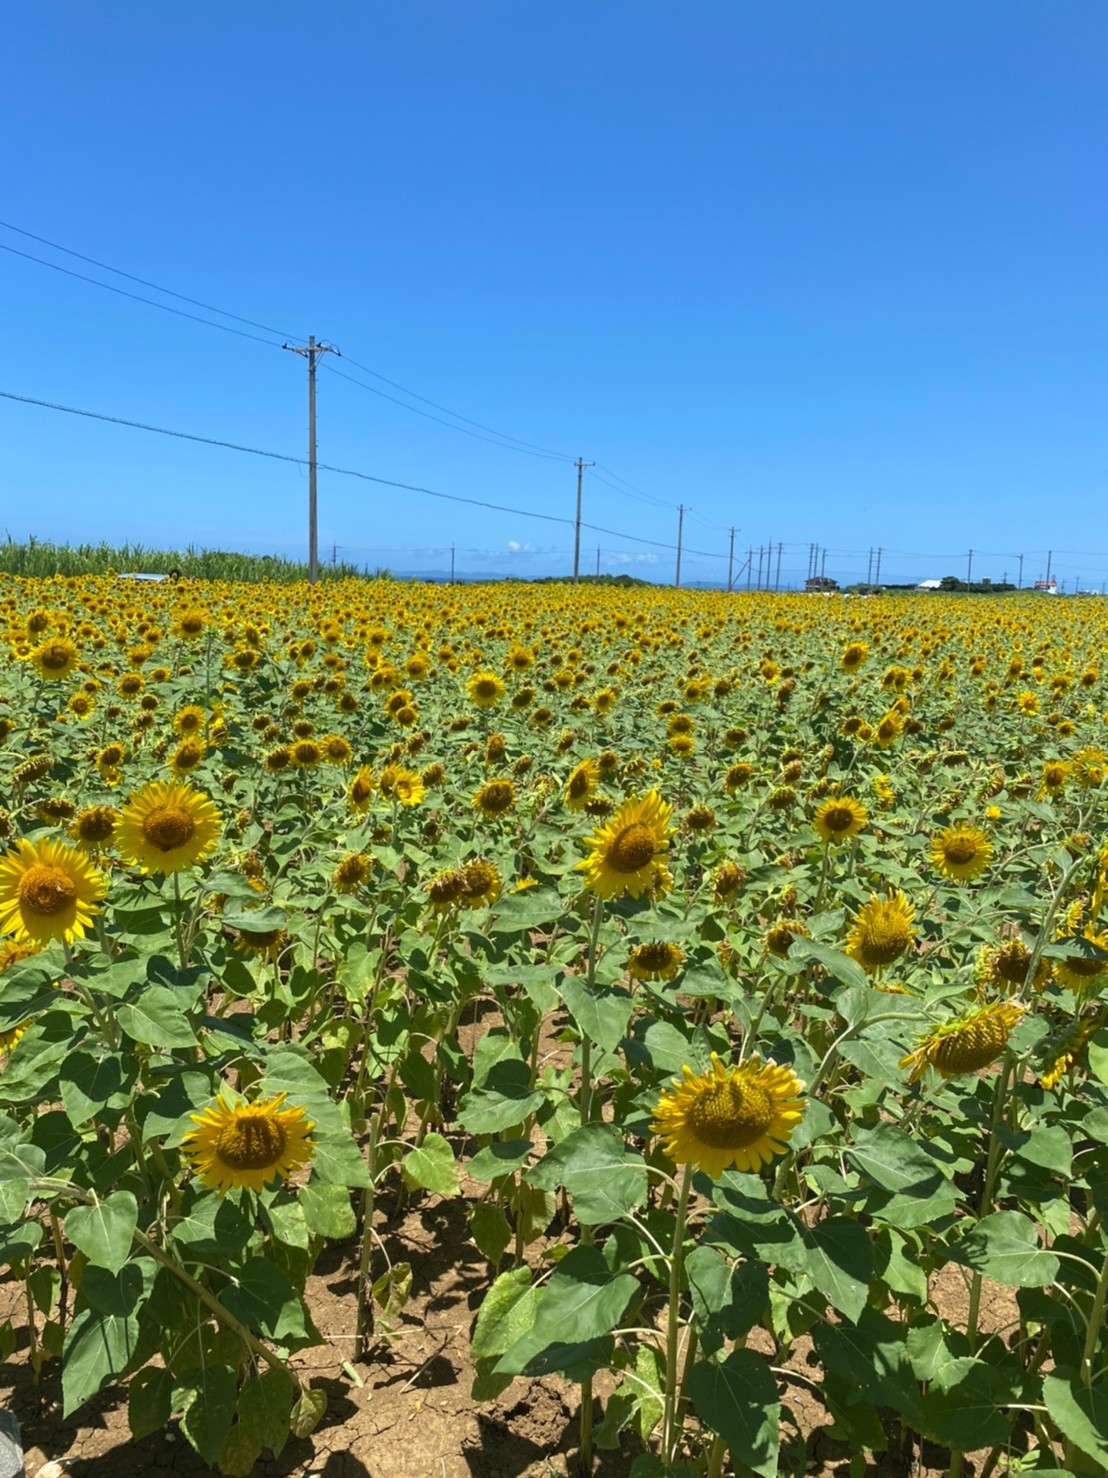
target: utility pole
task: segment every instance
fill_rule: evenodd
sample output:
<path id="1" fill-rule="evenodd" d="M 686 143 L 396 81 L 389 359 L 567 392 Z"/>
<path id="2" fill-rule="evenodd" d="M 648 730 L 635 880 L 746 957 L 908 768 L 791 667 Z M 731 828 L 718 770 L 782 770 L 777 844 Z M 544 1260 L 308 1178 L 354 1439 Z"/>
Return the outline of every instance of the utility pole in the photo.
<path id="1" fill-rule="evenodd" d="M 774 589 L 776 594 L 780 588 L 781 560 L 782 562 L 783 543 L 778 543 L 776 572 Z"/>
<path id="2" fill-rule="evenodd" d="M 600 566 L 601 550 L 598 545 L 596 552 L 596 576 L 599 577 L 600 571 Z"/>
<path id="3" fill-rule="evenodd" d="M 1046 582 L 1049 586 L 1051 575 L 1052 551 L 1048 551 L 1048 557 L 1046 569 Z"/>
<path id="4" fill-rule="evenodd" d="M 316 441 L 316 362 L 319 355 L 330 352 L 341 358 L 340 350 L 328 343 L 317 344 L 314 336 L 310 336 L 307 347 L 284 344 L 283 348 L 306 357 L 308 361 L 308 450 L 309 472 L 309 529 L 308 554 L 309 582 L 315 584 L 318 580 L 317 474 Z"/>
<path id="5" fill-rule="evenodd" d="M 333 569 L 336 566 L 337 562 L 337 543 L 333 543 L 332 548 L 332 556 L 331 563 Z"/>
<path id="6" fill-rule="evenodd" d="M 757 591 L 761 591 L 762 575 L 763 555 L 764 551 L 762 546 L 760 546 L 758 552 L 759 557 L 757 577 L 755 588 Z"/>
<path id="7" fill-rule="evenodd" d="M 746 564 L 747 580 L 747 588 L 748 594 L 751 589 L 753 570 L 753 549 L 752 546 L 748 548 L 748 555 Z"/>
<path id="8" fill-rule="evenodd" d="M 683 527 L 683 517 L 685 510 L 685 505 L 679 505 L 679 519 L 676 556 L 675 589 L 680 587 L 682 545 Z"/>
<path id="9" fill-rule="evenodd" d="M 1018 555 L 1019 566 L 1018 589 L 1022 589 L 1022 580 L 1024 556 L 1022 553 Z"/>
<path id="10" fill-rule="evenodd" d="M 455 547 L 453 543 L 451 546 L 451 560 L 450 583 L 452 586 L 455 582 Z"/>
<path id="11" fill-rule="evenodd" d="M 880 585 L 880 574 L 881 560 L 883 549 L 878 547 L 876 555 L 876 565 L 874 579 L 874 585 Z"/>
<path id="12" fill-rule="evenodd" d="M 827 550 L 825 546 L 822 550 L 820 565 L 820 573 L 822 579 L 825 575 Z"/>
<path id="13" fill-rule="evenodd" d="M 730 530 L 730 538 L 728 562 L 728 573 L 727 590 L 729 594 L 732 590 L 732 586 L 733 582 L 732 577 L 733 566 L 734 544 L 736 530 L 733 525 Z"/>
<path id="14" fill-rule="evenodd" d="M 969 549 L 967 557 L 967 576 L 966 580 L 967 586 L 972 585 L 972 568 L 973 550 Z"/>
<path id="15" fill-rule="evenodd" d="M 873 548 L 871 547 L 868 554 L 866 583 L 867 587 L 871 584 L 873 557 Z"/>
<path id="16" fill-rule="evenodd" d="M 577 471 L 575 534 L 573 576 L 574 585 L 578 583 L 579 577 L 580 533 L 581 523 L 583 471 L 588 467 L 594 466 L 596 462 L 587 462 L 579 457 L 575 464 Z"/>

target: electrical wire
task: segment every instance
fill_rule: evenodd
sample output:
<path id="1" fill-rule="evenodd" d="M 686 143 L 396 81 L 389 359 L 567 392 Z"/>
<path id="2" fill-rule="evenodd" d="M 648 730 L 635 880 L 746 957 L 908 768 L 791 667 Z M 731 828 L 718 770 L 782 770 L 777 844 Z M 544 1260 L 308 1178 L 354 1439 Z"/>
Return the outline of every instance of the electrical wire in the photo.
<path id="1" fill-rule="evenodd" d="M 157 308 L 170 314 L 215 328 L 223 332 L 264 344 L 270 347 L 281 348 L 281 344 L 252 333 L 213 321 L 115 286 L 100 281 L 61 265 L 22 251 L 4 243 L 0 243 L 0 249 L 13 255 L 39 264 L 68 276 L 138 302 Z"/>
<path id="2" fill-rule="evenodd" d="M 286 333 L 271 326 L 222 309 L 105 263 L 35 234 L 6 221 L 0 220 L 0 227 L 11 231 L 104 270 L 182 301 L 286 339 L 292 339 L 306 343 L 306 336 Z"/>

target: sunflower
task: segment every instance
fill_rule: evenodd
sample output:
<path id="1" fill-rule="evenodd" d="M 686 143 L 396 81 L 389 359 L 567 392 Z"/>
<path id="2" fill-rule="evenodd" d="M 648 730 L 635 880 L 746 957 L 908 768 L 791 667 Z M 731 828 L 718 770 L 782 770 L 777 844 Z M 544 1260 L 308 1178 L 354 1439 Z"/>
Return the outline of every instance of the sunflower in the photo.
<path id="1" fill-rule="evenodd" d="M 466 909 L 477 909 L 486 904 L 490 905 L 496 901 L 502 890 L 502 879 L 499 871 L 495 865 L 485 859 L 479 858 L 467 864 L 460 870 L 462 880 L 460 902 Z"/>
<path id="2" fill-rule="evenodd" d="M 755 1056 L 739 1067 L 729 1068 L 712 1052 L 710 1071 L 698 1075 L 685 1065 L 682 1079 L 673 1079 L 674 1092 L 663 1091 L 651 1125 L 652 1132 L 661 1136 L 666 1154 L 677 1163 L 693 1164 L 714 1180 L 732 1166 L 742 1172 L 756 1172 L 787 1151 L 789 1136 L 804 1114 L 803 1086 L 791 1069 Z"/>
<path id="3" fill-rule="evenodd" d="M 1092 788 L 1102 785 L 1108 775 L 1108 752 L 1099 747 L 1087 747 L 1073 753 L 1070 763 L 1072 776 L 1082 788 Z"/>
<path id="4" fill-rule="evenodd" d="M 825 844 L 840 843 L 857 835 L 864 829 L 868 821 L 868 812 L 861 803 L 848 796 L 830 798 L 819 806 L 813 818 L 813 827 Z"/>
<path id="5" fill-rule="evenodd" d="M 291 752 L 288 746 L 280 745 L 268 751 L 263 758 L 263 768 L 269 773 L 281 773 L 289 768 L 292 762 Z"/>
<path id="6" fill-rule="evenodd" d="M 203 759 L 206 748 L 204 741 L 197 737 L 191 737 L 183 740 L 167 760 L 167 764 L 172 773 L 179 778 L 189 774 L 196 769 Z"/>
<path id="7" fill-rule="evenodd" d="M 461 901 L 466 885 L 464 872 L 459 867 L 440 871 L 429 880 L 426 885 L 428 905 L 434 913 L 445 913 Z"/>
<path id="8" fill-rule="evenodd" d="M 343 736 L 336 734 L 331 734 L 326 736 L 320 741 L 324 762 L 334 766 L 343 767 L 350 763 L 353 753 L 351 745 Z"/>
<path id="9" fill-rule="evenodd" d="M 352 893 L 365 884 L 371 875 L 373 863 L 369 856 L 361 852 L 347 854 L 341 859 L 332 877 L 332 885 L 337 893 Z"/>
<path id="10" fill-rule="evenodd" d="M 1020 938 L 1012 938 L 997 946 L 984 946 L 975 964 L 975 977 L 981 990 L 986 984 L 1002 991 L 1010 991 L 1014 988 L 1021 988 L 1026 982 L 1034 953 Z M 1050 960 L 1040 957 L 1031 984 L 1036 993 L 1042 993 L 1051 976 Z"/>
<path id="11" fill-rule="evenodd" d="M 1052 1090 L 1082 1057 L 1089 1041 L 1098 1028 L 1098 1018 L 1083 1022 L 1075 1023 L 1059 1042 L 1051 1054 L 1039 1076 L 1040 1085 L 1047 1090 Z"/>
<path id="12" fill-rule="evenodd" d="M 316 1125 L 306 1118 L 303 1106 L 281 1108 L 288 1094 L 282 1092 L 271 1099 L 230 1107 L 220 1094 L 214 1106 L 190 1117 L 198 1127 L 185 1135 L 183 1143 L 192 1159 L 192 1168 L 205 1186 L 216 1190 L 221 1198 L 232 1188 L 246 1188 L 259 1192 L 277 1178 L 287 1179 L 292 1171 L 311 1162 L 316 1144 L 308 1137 Z"/>
<path id="13" fill-rule="evenodd" d="M 422 778 L 418 773 L 405 769 L 400 769 L 394 778 L 392 788 L 393 792 L 402 805 L 406 807 L 412 807 L 421 803 L 425 796 L 425 786 Z"/>
<path id="14" fill-rule="evenodd" d="M 505 684 L 497 674 L 484 670 L 473 675 L 467 683 L 467 691 L 472 702 L 479 708 L 492 708 L 504 697 L 506 690 Z"/>
<path id="15" fill-rule="evenodd" d="M 597 761 L 591 757 L 579 762 L 571 772 L 566 782 L 563 793 L 564 804 L 571 810 L 580 810 L 593 795 L 599 783 L 600 768 Z"/>
<path id="16" fill-rule="evenodd" d="M 91 806 L 80 809 L 72 819 L 67 829 L 69 837 L 85 851 L 93 853 L 106 849 L 112 845 L 120 813 L 112 806 Z"/>
<path id="17" fill-rule="evenodd" d="M 787 958 L 795 938 L 810 938 L 810 931 L 803 922 L 795 919 L 783 918 L 767 930 L 763 942 L 765 950 L 779 958 Z"/>
<path id="18" fill-rule="evenodd" d="M 637 945 L 632 948 L 626 966 L 628 975 L 634 980 L 673 980 L 685 962 L 685 952 L 676 944 L 664 941 L 657 941 Z"/>
<path id="19" fill-rule="evenodd" d="M 844 671 L 851 673 L 857 672 L 869 657 L 869 649 L 867 643 L 856 641 L 849 644 L 844 650 L 840 659 L 840 664 Z"/>
<path id="20" fill-rule="evenodd" d="M 30 653 L 30 660 L 41 678 L 45 680 L 61 681 L 68 677 L 77 665 L 79 655 L 76 646 L 67 638 L 59 637 L 45 640 Z"/>
<path id="21" fill-rule="evenodd" d="M 953 881 L 962 882 L 975 879 L 989 867 L 993 853 L 992 843 L 984 833 L 975 827 L 963 824 L 953 827 L 945 828 L 932 838 L 930 846 L 930 860 L 943 876 Z"/>
<path id="22" fill-rule="evenodd" d="M 916 1082 L 929 1065 L 935 1067 L 943 1078 L 979 1071 L 994 1062 L 1006 1049 L 1011 1032 L 1024 1013 L 1025 1008 L 1008 1001 L 974 1008 L 936 1028 L 921 1039 L 915 1051 L 900 1060 L 900 1068 L 910 1067 L 909 1082 Z"/>
<path id="23" fill-rule="evenodd" d="M 1075 953 L 1054 961 L 1054 974 L 1059 983 L 1078 993 L 1087 989 L 1095 979 L 1108 970 L 1108 961 L 1091 954 Z M 1100 951 L 1108 952 L 1108 932 L 1098 932 L 1095 923 L 1091 921 L 1081 928 L 1080 919 L 1083 910 L 1080 904 L 1071 913 L 1073 917 L 1066 933 L 1059 936 L 1059 944 L 1078 937 Z"/>
<path id="24" fill-rule="evenodd" d="M 914 911 L 903 892 L 898 891 L 885 900 L 875 895 L 857 912 L 846 942 L 846 953 L 856 960 L 868 974 L 877 974 L 904 954 L 916 937 L 913 927 Z"/>
<path id="25" fill-rule="evenodd" d="M 641 798 L 633 796 L 624 801 L 613 816 L 587 839 L 590 854 L 575 866 L 585 874 L 585 887 L 603 899 L 622 897 L 626 892 L 636 899 L 649 890 L 667 890 L 668 872 L 660 861 L 668 852 L 673 829 L 671 824 L 672 809 L 654 789 Z"/>
<path id="26" fill-rule="evenodd" d="M 696 834 L 701 834 L 713 831 L 717 823 L 717 819 L 715 811 L 707 805 L 700 805 L 692 808 L 685 814 L 684 821 L 685 826 L 692 832 Z"/>
<path id="27" fill-rule="evenodd" d="M 1042 767 L 1038 799 L 1042 800 L 1046 798 L 1055 799 L 1059 797 L 1063 791 L 1070 772 L 1070 767 L 1066 762 L 1059 760 L 1049 760 Z"/>
<path id="28" fill-rule="evenodd" d="M 283 928 L 279 927 L 271 930 L 257 931 L 241 928 L 236 931 L 235 948 L 244 955 L 254 958 L 262 958 L 274 963 L 289 941 L 288 932 Z"/>
<path id="29" fill-rule="evenodd" d="M 473 808 L 480 811 L 485 818 L 493 818 L 504 814 L 514 807 L 516 799 L 515 783 L 510 779 L 500 778 L 491 780 L 481 786 L 472 799 Z"/>
<path id="30" fill-rule="evenodd" d="M 123 809 L 117 831 L 118 846 L 123 856 L 147 873 L 175 873 L 192 867 L 208 855 L 218 842 L 221 830 L 221 815 L 206 795 L 184 782 L 165 783 L 153 780 L 130 797 Z"/>
<path id="31" fill-rule="evenodd" d="M 310 738 L 302 738 L 296 740 L 289 748 L 290 759 L 293 766 L 302 769 L 316 768 L 322 761 L 323 755 L 320 745 Z"/>
<path id="32" fill-rule="evenodd" d="M 106 745 L 98 752 L 95 763 L 102 779 L 110 786 L 118 784 L 122 778 L 121 768 L 126 752 L 121 744 L 112 742 Z"/>
<path id="33" fill-rule="evenodd" d="M 22 839 L 0 861 L 0 930 L 13 935 L 17 943 L 45 944 L 56 939 L 67 943 L 84 936 L 93 915 L 99 912 L 98 901 L 105 892 L 104 879 L 83 853 L 59 841 L 43 840 L 34 843 Z"/>
<path id="34" fill-rule="evenodd" d="M 7 1053 L 12 1050 L 24 1034 L 31 1021 L 24 1021 L 11 1028 L 0 1031 L 0 1053 Z"/>
<path id="35" fill-rule="evenodd" d="M 182 611 L 174 618 L 170 628 L 171 634 L 178 638 L 192 641 L 200 638 L 203 634 L 208 623 L 207 613 L 197 608 L 190 608 Z"/>
<path id="36" fill-rule="evenodd" d="M 713 896 L 717 902 L 725 902 L 731 899 L 746 880 L 746 875 L 743 869 L 731 860 L 725 860 L 718 867 L 713 878 Z"/>
<path id="37" fill-rule="evenodd" d="M 347 797 L 349 805 L 356 813 L 363 815 L 368 811 L 375 785 L 375 780 L 372 770 L 366 766 L 361 766 L 352 780 L 347 791 Z"/>
<path id="38" fill-rule="evenodd" d="M 897 710 L 892 709 L 882 718 L 873 731 L 873 742 L 882 749 L 890 747 L 900 736 L 903 731 L 904 723 L 903 717 Z"/>

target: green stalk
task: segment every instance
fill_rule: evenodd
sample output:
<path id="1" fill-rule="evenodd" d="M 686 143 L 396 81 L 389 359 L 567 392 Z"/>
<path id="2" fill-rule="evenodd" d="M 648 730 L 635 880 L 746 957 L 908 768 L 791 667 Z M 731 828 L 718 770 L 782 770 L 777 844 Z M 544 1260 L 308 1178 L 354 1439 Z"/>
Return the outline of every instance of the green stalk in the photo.
<path id="1" fill-rule="evenodd" d="M 675 1455 L 679 1434 L 676 1422 L 679 1374 L 678 1365 L 678 1347 L 680 1328 L 680 1297 L 688 1207 L 693 1170 L 692 1164 L 685 1164 L 679 1192 L 670 1269 L 666 1341 L 666 1367 L 661 1458 L 664 1464 L 670 1464 Z"/>
<path id="2" fill-rule="evenodd" d="M 1108 1257 L 1106 1256 L 1097 1284 L 1087 1327 L 1081 1365 L 1081 1374 L 1084 1385 L 1088 1388 L 1092 1385 L 1092 1363 L 1104 1318 L 1105 1304 L 1108 1293 Z"/>

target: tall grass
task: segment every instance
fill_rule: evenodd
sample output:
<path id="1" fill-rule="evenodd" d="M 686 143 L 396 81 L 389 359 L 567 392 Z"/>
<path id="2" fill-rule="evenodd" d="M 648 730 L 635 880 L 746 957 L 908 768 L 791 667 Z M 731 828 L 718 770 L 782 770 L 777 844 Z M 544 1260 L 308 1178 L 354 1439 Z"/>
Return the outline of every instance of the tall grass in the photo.
<path id="1" fill-rule="evenodd" d="M 184 550 L 155 550 L 130 542 L 117 547 L 106 543 L 70 545 L 32 539 L 20 544 L 10 538 L 0 545 L 0 573 L 37 578 L 111 573 L 169 573 L 175 569 L 185 577 L 204 580 L 293 582 L 307 579 L 308 564 L 278 557 L 189 547 Z M 362 573 L 356 565 L 342 563 L 320 563 L 320 579 L 327 580 L 354 577 Z"/>

